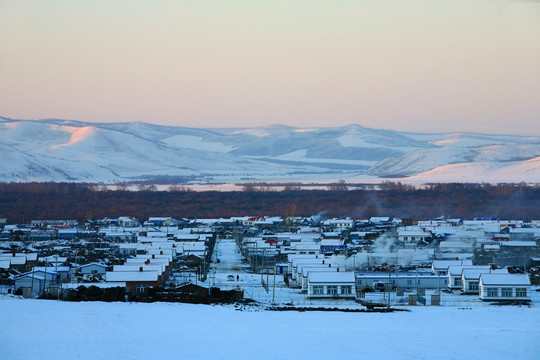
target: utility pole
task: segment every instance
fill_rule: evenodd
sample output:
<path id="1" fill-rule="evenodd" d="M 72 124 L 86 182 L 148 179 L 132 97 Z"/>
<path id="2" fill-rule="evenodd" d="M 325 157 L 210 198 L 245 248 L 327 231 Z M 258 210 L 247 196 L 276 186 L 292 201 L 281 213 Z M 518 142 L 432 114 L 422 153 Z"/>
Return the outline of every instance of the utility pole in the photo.
<path id="1" fill-rule="evenodd" d="M 388 267 L 389 271 L 388 276 L 389 274 L 388 283 L 388 308 L 390 308 L 390 303 L 391 287 L 391 271 L 390 266 Z"/>
<path id="2" fill-rule="evenodd" d="M 276 269 L 276 265 L 274 265 L 273 283 L 273 290 L 272 301 L 274 304 L 275 298 L 275 283 Z"/>

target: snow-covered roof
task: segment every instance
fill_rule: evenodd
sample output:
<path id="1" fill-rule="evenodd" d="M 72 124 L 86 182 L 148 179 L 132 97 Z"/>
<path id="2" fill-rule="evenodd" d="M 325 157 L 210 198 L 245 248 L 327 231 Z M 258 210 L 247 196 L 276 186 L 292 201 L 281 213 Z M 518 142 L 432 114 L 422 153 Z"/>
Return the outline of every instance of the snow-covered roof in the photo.
<path id="1" fill-rule="evenodd" d="M 462 278 L 465 279 L 479 279 L 481 274 L 490 273 L 507 273 L 509 272 L 505 269 L 499 269 L 491 270 L 488 266 L 488 269 L 482 268 L 464 268 L 462 271 Z"/>
<path id="2" fill-rule="evenodd" d="M 339 272 L 329 271 L 327 272 L 310 272 L 308 275 L 308 282 L 313 283 L 355 283 L 355 277 L 354 272 Z"/>
<path id="3" fill-rule="evenodd" d="M 304 277 L 308 276 L 308 273 L 315 272 L 337 272 L 338 268 L 337 267 L 321 266 L 313 265 L 309 265 L 311 266 L 302 267 L 302 276 Z M 343 271 L 343 268 L 340 268 L 340 271 Z"/>
<path id="4" fill-rule="evenodd" d="M 537 245 L 535 241 L 510 241 L 506 242 L 503 242 L 499 245 L 501 246 L 514 247 L 533 247 L 537 246 Z"/>
<path id="5" fill-rule="evenodd" d="M 433 269 L 438 270 L 447 270 L 448 266 L 463 265 L 471 266 L 473 265 L 471 260 L 434 260 L 432 264 Z"/>
<path id="6" fill-rule="evenodd" d="M 106 272 L 106 282 L 122 282 L 143 281 L 147 282 L 150 281 L 158 281 L 158 271 L 153 270 L 141 271 L 130 271 L 110 272 Z"/>
<path id="7" fill-rule="evenodd" d="M 93 262 L 94 263 L 84 264 L 86 265 L 81 265 L 80 268 L 85 268 L 91 266 L 97 266 L 105 268 L 109 267 L 108 266 L 104 264 Z"/>
<path id="8" fill-rule="evenodd" d="M 25 278 L 32 278 L 35 280 L 44 280 L 45 278 L 44 276 L 37 274 L 30 273 L 26 273 L 20 276 L 15 278 L 15 280 L 19 280 Z"/>
<path id="9" fill-rule="evenodd" d="M 461 276 L 463 271 L 463 269 L 469 269 L 484 270 L 488 270 L 489 272 L 490 266 L 476 266 L 470 265 L 472 266 L 462 265 L 453 265 L 448 267 L 448 273 L 452 276 Z"/>
<path id="10" fill-rule="evenodd" d="M 320 246 L 339 246 L 344 245 L 344 240 L 342 239 L 322 239 L 320 243 Z"/>
<path id="11" fill-rule="evenodd" d="M 530 286 L 530 277 L 526 274 L 504 274 L 496 273 L 497 274 L 490 273 L 492 274 L 481 274 L 480 281 L 483 285 L 489 286 L 500 285 L 511 285 Z"/>
<path id="12" fill-rule="evenodd" d="M 33 268 L 33 271 L 38 271 L 57 272 L 69 272 L 70 268 L 67 266 L 49 266 L 47 267 L 37 266 Z"/>

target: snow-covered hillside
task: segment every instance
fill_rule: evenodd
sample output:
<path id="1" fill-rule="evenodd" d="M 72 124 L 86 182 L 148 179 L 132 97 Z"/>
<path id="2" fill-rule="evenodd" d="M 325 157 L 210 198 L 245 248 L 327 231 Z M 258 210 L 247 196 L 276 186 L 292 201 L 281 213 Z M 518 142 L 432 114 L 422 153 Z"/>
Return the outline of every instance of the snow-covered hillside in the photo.
<path id="1" fill-rule="evenodd" d="M 281 125 L 251 128 L 235 128 L 203 129 L 154 125 L 140 122 L 122 123 L 94 123 L 58 120 L 16 120 L 0 117 L 0 151 L 2 155 L 0 181 L 66 181 L 115 182 L 168 176 L 221 181 L 293 180 L 378 179 L 406 177 L 400 181 L 524 182 L 540 182 L 540 137 L 456 133 L 448 134 L 415 134 L 365 128 L 359 125 L 331 128 L 297 128 Z"/>

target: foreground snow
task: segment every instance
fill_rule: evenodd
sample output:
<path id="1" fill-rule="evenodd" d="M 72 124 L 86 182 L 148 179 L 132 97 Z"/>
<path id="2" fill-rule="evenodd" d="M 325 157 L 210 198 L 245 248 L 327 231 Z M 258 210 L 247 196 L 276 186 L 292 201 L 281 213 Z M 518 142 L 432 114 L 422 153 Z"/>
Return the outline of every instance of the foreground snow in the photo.
<path id="1" fill-rule="evenodd" d="M 303 312 L 274 312 L 253 308 L 237 311 L 232 307 L 161 303 L 79 303 L 39 300 L 3 299 L 0 303 L 1 324 L 0 329 L 1 358 L 5 360 L 14 359 L 255 359 L 357 359 L 361 358 L 380 359 L 537 359 L 540 352 L 540 307 L 497 306 L 469 308 L 445 307 L 412 308 L 412 312 L 380 313 Z"/>

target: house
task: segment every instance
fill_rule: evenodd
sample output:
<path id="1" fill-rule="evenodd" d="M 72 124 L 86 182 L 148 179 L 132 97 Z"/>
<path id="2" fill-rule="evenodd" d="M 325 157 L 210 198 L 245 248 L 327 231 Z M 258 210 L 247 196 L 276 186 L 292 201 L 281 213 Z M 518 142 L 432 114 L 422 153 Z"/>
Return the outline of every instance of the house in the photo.
<path id="1" fill-rule="evenodd" d="M 175 289 L 177 293 L 181 293 L 186 295 L 193 296 L 206 299 L 209 297 L 209 289 L 205 287 L 195 284 L 189 283 L 179 286 L 178 285 Z"/>
<path id="2" fill-rule="evenodd" d="M 33 296 L 33 295 L 42 293 L 45 288 L 45 277 L 41 274 L 31 273 L 27 273 L 14 279 L 14 287 L 15 291 L 19 290 L 23 291 L 24 296 L 29 297 Z M 31 289 L 29 293 L 25 293 L 25 289 Z"/>
<path id="3" fill-rule="evenodd" d="M 355 282 L 355 277 L 354 272 L 342 272 L 339 271 L 335 272 L 311 272 L 308 274 L 307 285 L 307 298 L 345 298 L 354 299 L 356 295 Z"/>
<path id="4" fill-rule="evenodd" d="M 158 276 L 158 272 L 154 270 L 144 270 L 142 266 L 140 266 L 138 271 L 118 271 L 106 272 L 106 282 L 125 282 L 127 287 L 131 293 L 145 293 L 150 286 L 154 287 L 162 285 L 162 279 Z"/>
<path id="5" fill-rule="evenodd" d="M 434 260 L 432 263 L 432 273 L 437 273 L 441 275 L 447 275 L 447 271 L 449 266 L 461 265 L 464 266 L 472 266 L 472 260 L 461 260 L 458 259 L 454 260 Z"/>
<path id="6" fill-rule="evenodd" d="M 57 235 L 58 239 L 73 239 L 77 238 L 78 234 L 78 230 L 75 228 L 71 228 L 67 229 L 58 229 L 58 233 Z"/>
<path id="7" fill-rule="evenodd" d="M 373 287 L 374 283 L 390 283 L 394 287 L 404 289 L 411 289 L 415 288 L 426 289 L 440 289 L 447 286 L 447 278 L 441 275 L 423 272 L 393 272 L 389 274 L 381 272 L 356 272 L 356 285 L 358 289 L 365 287 Z"/>
<path id="8" fill-rule="evenodd" d="M 488 267 L 486 270 L 484 265 L 483 267 L 479 267 L 465 268 L 462 270 L 461 281 L 461 290 L 463 294 L 479 294 L 479 281 L 481 274 L 488 273 L 508 273 L 507 269 L 492 270 Z"/>
<path id="9" fill-rule="evenodd" d="M 200 257 L 196 255 L 191 254 L 187 256 L 186 256 L 183 261 L 186 266 L 193 267 L 197 267 L 201 265 L 203 261 L 204 260 Z"/>
<path id="10" fill-rule="evenodd" d="M 481 274 L 479 281 L 479 296 L 482 301 L 506 301 L 531 302 L 531 285 L 529 276 L 526 274 L 515 274 L 488 273 L 484 274 Z"/>
<path id="11" fill-rule="evenodd" d="M 432 233 L 426 232 L 422 229 L 416 228 L 400 228 L 397 233 L 398 237 L 398 241 L 405 243 L 418 243 L 425 240 L 432 235 L 430 234 Z"/>
<path id="12" fill-rule="evenodd" d="M 103 264 L 97 263 L 89 263 L 91 264 L 87 264 L 80 266 L 80 271 L 83 275 L 96 274 L 105 274 L 107 270 L 108 266 Z"/>
<path id="13" fill-rule="evenodd" d="M 458 290 L 462 288 L 462 273 L 464 268 L 471 269 L 476 269 L 480 270 L 481 269 L 489 273 L 490 266 L 474 266 L 452 265 L 448 266 L 447 275 L 447 279 L 448 289 L 453 290 Z"/>
<path id="14" fill-rule="evenodd" d="M 296 275 L 298 280 L 297 285 L 301 288 L 302 292 L 307 292 L 307 280 L 310 273 L 315 272 L 336 272 L 340 271 L 345 272 L 345 268 L 332 267 L 324 265 L 323 267 L 319 267 L 315 265 L 311 265 L 310 267 L 306 266 L 301 268 L 301 274 Z"/>
<path id="15" fill-rule="evenodd" d="M 42 273 L 50 273 L 56 275 L 53 277 L 51 277 L 51 279 L 56 281 L 57 282 L 65 282 L 69 279 L 70 275 L 70 267 L 68 266 L 40 267 L 38 267 L 37 266 L 33 268 L 32 272 L 37 273 L 41 272 Z M 49 278 L 46 279 L 49 280 Z"/>
<path id="16" fill-rule="evenodd" d="M 9 260 L 11 268 L 20 272 L 25 272 L 31 270 L 37 263 L 37 253 L 22 253 L 9 252 L 5 253 L 0 253 L 0 260 L 4 261 Z"/>
<path id="17" fill-rule="evenodd" d="M 330 255 L 335 253 L 335 251 L 344 250 L 348 247 L 344 244 L 344 240 L 342 239 L 322 239 L 320 243 L 320 249 L 321 253 Z"/>

